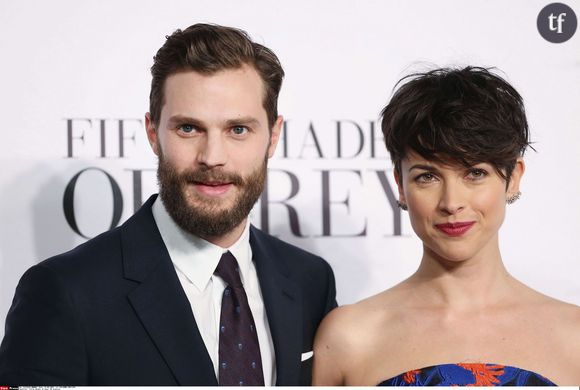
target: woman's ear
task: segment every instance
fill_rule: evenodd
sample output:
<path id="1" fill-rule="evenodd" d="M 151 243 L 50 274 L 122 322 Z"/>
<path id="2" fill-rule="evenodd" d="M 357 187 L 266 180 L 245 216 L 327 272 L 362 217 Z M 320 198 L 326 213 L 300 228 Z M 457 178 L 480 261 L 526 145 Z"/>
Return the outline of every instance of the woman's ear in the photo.
<path id="1" fill-rule="evenodd" d="M 514 168 L 511 174 L 509 184 L 506 192 L 506 196 L 508 199 L 513 197 L 517 195 L 520 191 L 520 185 L 521 179 L 525 171 L 525 165 L 524 161 L 520 156 L 516 161 Z"/>
<path id="2" fill-rule="evenodd" d="M 393 172 L 396 184 L 397 184 L 398 191 L 399 197 L 399 203 L 405 205 L 406 205 L 406 199 L 405 197 L 403 184 L 402 182 L 403 178 L 402 178 L 400 173 L 400 169 L 395 168 Z"/>

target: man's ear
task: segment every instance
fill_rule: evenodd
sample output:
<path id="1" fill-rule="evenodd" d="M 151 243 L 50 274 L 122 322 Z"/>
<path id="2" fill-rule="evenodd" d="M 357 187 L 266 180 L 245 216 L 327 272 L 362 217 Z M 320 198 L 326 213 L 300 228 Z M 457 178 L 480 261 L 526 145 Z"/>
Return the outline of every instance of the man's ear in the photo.
<path id="1" fill-rule="evenodd" d="M 274 155 L 280 136 L 283 124 L 284 121 L 282 116 L 278 116 L 273 126 L 272 127 L 270 135 L 270 143 L 268 147 L 268 158 L 270 158 Z"/>
<path id="2" fill-rule="evenodd" d="M 151 119 L 151 115 L 148 111 L 145 115 L 145 124 L 147 136 L 148 139 L 151 147 L 155 155 L 159 156 L 159 148 L 158 141 L 157 130 Z"/>
<path id="3" fill-rule="evenodd" d="M 525 164 L 523 158 L 519 157 L 516 161 L 514 168 L 511 174 L 509 184 L 506 193 L 506 197 L 512 197 L 516 195 L 520 190 L 520 185 L 521 179 L 525 171 Z"/>

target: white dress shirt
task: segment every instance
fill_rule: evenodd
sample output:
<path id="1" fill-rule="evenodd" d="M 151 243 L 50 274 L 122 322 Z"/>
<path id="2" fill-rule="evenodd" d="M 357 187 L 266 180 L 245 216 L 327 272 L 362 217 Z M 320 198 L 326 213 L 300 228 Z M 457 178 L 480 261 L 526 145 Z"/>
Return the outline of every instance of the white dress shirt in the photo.
<path id="1" fill-rule="evenodd" d="M 255 265 L 252 259 L 252 251 L 249 241 L 249 220 L 240 238 L 229 248 L 222 248 L 184 231 L 175 223 L 166 210 L 159 196 L 152 207 L 153 216 L 172 261 L 182 286 L 190 303 L 198 328 L 213 364 L 216 377 L 219 381 L 218 367 L 219 363 L 219 332 L 221 309 L 221 302 L 226 283 L 214 273 L 222 254 L 229 250 L 235 257 L 239 265 L 241 273 L 241 278 L 255 323 L 259 342 L 265 385 L 275 385 L 276 378 L 274 348 Z"/>

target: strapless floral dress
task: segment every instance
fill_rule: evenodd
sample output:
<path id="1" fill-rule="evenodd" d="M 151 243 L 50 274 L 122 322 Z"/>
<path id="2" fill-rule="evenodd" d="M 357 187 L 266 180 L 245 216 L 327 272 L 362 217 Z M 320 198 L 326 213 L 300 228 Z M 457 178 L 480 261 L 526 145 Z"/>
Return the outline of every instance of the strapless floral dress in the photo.
<path id="1" fill-rule="evenodd" d="M 557 386 L 552 381 L 536 373 L 515 367 L 496 364 L 470 363 L 460 363 L 458 364 L 445 364 L 427 367 L 406 372 L 384 381 L 378 384 L 380 386 Z"/>

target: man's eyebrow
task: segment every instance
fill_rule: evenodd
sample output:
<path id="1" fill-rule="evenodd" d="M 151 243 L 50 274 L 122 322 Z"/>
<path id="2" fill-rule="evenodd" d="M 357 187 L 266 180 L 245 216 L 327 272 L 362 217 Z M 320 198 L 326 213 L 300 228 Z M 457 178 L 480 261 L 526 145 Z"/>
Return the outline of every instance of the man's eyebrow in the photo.
<path id="1" fill-rule="evenodd" d="M 260 124 L 259 120 L 255 118 L 250 116 L 245 116 L 247 117 L 241 117 L 233 119 L 230 119 L 225 121 L 225 125 L 228 127 L 239 125 L 244 125 L 259 126 Z"/>
<path id="2" fill-rule="evenodd" d="M 204 126 L 204 122 L 198 119 L 189 116 L 183 115 L 178 115 L 180 114 L 170 117 L 168 121 L 170 125 L 173 125 L 181 123 L 184 124 L 189 124 L 194 125 L 194 126 L 203 128 Z"/>
<path id="3" fill-rule="evenodd" d="M 200 128 L 205 128 L 206 124 L 201 120 L 190 116 L 177 114 L 169 118 L 168 123 L 172 126 L 178 124 L 185 123 L 193 125 Z M 229 119 L 224 122 L 224 127 L 241 126 L 245 125 L 256 127 L 260 125 L 259 120 L 251 116 L 246 116 L 233 119 Z"/>

